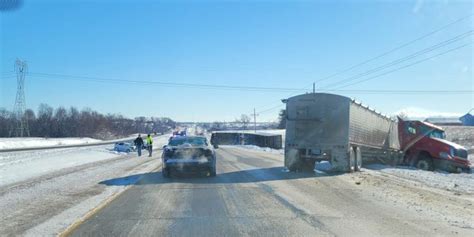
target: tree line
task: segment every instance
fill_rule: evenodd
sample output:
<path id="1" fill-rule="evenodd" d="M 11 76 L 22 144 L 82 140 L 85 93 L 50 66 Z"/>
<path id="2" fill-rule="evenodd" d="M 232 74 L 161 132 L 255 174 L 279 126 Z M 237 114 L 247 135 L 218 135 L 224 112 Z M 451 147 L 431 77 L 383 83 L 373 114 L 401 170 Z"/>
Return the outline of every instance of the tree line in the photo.
<path id="1" fill-rule="evenodd" d="M 28 123 L 30 134 L 33 137 L 89 137 L 101 139 L 110 139 L 129 135 L 135 133 L 161 133 L 166 132 L 176 127 L 176 122 L 169 118 L 163 117 L 153 117 L 149 118 L 145 117 L 138 117 L 131 119 L 118 114 L 102 114 L 89 108 L 79 110 L 74 107 L 67 108 L 63 107 L 59 107 L 55 109 L 46 104 L 40 104 L 36 113 L 32 109 L 27 109 L 24 114 L 24 117 Z M 11 129 L 16 125 L 16 119 L 11 111 L 0 107 L 0 137 L 8 137 L 12 136 Z"/>

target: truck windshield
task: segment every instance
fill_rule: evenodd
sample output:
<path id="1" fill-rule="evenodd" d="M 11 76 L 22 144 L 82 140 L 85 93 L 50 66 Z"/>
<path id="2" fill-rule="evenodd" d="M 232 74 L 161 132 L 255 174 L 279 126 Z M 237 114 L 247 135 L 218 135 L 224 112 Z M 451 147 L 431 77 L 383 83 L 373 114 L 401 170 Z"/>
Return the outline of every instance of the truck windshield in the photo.
<path id="1" fill-rule="evenodd" d="M 443 131 L 438 130 L 434 130 L 430 132 L 429 137 L 443 139 L 445 139 L 445 132 Z"/>
<path id="2" fill-rule="evenodd" d="M 446 138 L 445 133 L 444 131 L 436 129 L 431 127 L 425 126 L 424 125 L 420 127 L 422 135 L 423 134 L 427 134 L 425 135 L 431 138 L 435 138 L 444 139 Z"/>

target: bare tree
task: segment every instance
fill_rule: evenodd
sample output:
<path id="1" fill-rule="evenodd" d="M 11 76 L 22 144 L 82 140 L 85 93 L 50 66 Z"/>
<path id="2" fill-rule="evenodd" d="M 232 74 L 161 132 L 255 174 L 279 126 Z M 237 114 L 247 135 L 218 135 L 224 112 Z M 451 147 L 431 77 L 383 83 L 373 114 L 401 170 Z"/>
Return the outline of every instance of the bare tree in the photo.
<path id="1" fill-rule="evenodd" d="M 125 118 L 121 115 L 112 114 L 104 115 L 90 109 L 86 108 L 79 112 L 76 108 L 72 107 L 68 109 L 61 107 L 55 109 L 45 104 L 41 104 L 38 109 L 37 117 L 32 109 L 25 110 L 25 116 L 30 126 L 31 135 L 39 137 L 90 137 L 106 139 L 129 135 L 136 132 L 147 133 L 163 133 L 175 128 L 176 122 L 169 118 L 165 118 L 151 117 L 153 118 L 140 117 L 134 118 L 136 120 Z M 9 137 L 9 129 L 13 126 L 14 122 L 11 112 L 3 108 L 0 108 L 0 137 Z"/>
<path id="2" fill-rule="evenodd" d="M 242 114 L 239 120 L 238 118 L 236 121 L 242 124 L 243 129 L 247 129 L 248 125 L 249 124 L 251 120 L 249 116 L 245 114 Z"/>

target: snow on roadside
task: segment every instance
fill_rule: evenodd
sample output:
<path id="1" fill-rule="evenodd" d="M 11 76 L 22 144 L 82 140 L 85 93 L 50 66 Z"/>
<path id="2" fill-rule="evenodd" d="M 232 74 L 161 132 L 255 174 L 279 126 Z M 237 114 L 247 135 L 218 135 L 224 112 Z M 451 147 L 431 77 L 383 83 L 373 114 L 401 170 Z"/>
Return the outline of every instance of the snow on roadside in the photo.
<path id="1" fill-rule="evenodd" d="M 3 192 L 0 198 L 0 207 L 4 218 L 0 227 L 4 231 L 10 231 L 8 235 L 43 236 L 55 236 L 90 211 L 102 204 L 112 196 L 124 191 L 129 184 L 111 185 L 101 184 L 102 181 L 132 176 L 140 177 L 140 174 L 147 173 L 157 168 L 161 162 L 159 150 L 155 151 L 153 157 L 149 158 L 144 150 L 142 157 L 138 158 L 136 153 L 118 153 L 112 150 L 113 144 L 97 146 L 53 149 L 47 150 L 10 152 L 0 153 L 0 188 Z M 167 142 L 169 135 L 154 137 L 154 148 L 159 149 Z"/>
<path id="2" fill-rule="evenodd" d="M 272 153 L 277 154 L 284 154 L 284 150 L 282 149 L 276 149 L 265 147 L 261 147 L 254 145 L 220 145 L 220 147 L 236 147 L 244 149 L 260 151 Z"/>
<path id="3" fill-rule="evenodd" d="M 108 150 L 106 145 L 102 146 L 92 147 L 70 148 L 56 149 L 48 150 L 30 151 L 14 152 L 0 153 L 0 186 L 8 185 L 53 172 L 62 169 L 113 158 L 118 156 L 117 154 Z"/>
<path id="4" fill-rule="evenodd" d="M 257 130 L 257 134 L 272 134 L 281 135 L 282 137 L 282 145 L 284 148 L 285 142 L 285 129 L 267 129 L 269 130 L 263 129 L 265 130 Z M 221 131 L 215 131 L 218 132 L 229 132 L 246 133 L 254 133 L 254 130 L 223 130 Z"/>
<path id="5" fill-rule="evenodd" d="M 118 156 L 128 154 L 126 153 L 120 153 L 112 150 L 113 144 L 104 145 L 88 147 L 66 148 L 44 150 L 28 151 L 10 152 L 0 153 L 0 187 L 23 181 L 32 178 L 46 174 L 63 169 L 104 160 L 116 158 Z M 158 144 L 153 148 L 157 149 L 161 148 L 161 145 L 166 143 L 169 135 L 164 135 L 155 137 L 154 144 Z M 143 150 L 143 155 L 147 155 L 147 152 Z"/>
<path id="6" fill-rule="evenodd" d="M 441 171 L 437 171 L 433 172 L 420 170 L 405 166 L 399 166 L 395 167 L 379 164 L 373 164 L 364 166 L 366 171 L 370 170 L 393 175 L 402 178 L 422 183 L 427 186 L 445 190 L 463 193 L 474 194 L 474 173 L 462 173 L 458 174 Z M 229 145 L 229 147 L 237 147 L 243 149 L 266 152 L 283 155 L 285 150 L 281 149 L 277 149 L 265 148 L 252 145 Z M 316 172 L 326 171 L 330 170 L 330 164 L 327 162 L 319 162 L 316 167 Z M 471 162 L 474 161 L 474 155 L 469 155 Z M 222 147 L 227 147 L 223 145 Z"/>
<path id="7" fill-rule="evenodd" d="M 474 194 L 474 173 L 461 173 L 459 174 L 440 171 L 425 171 L 416 169 L 411 167 L 403 166 L 392 167 L 390 166 L 378 164 L 373 164 L 365 166 L 365 171 L 376 171 L 396 176 L 401 178 L 406 179 L 413 181 L 419 182 L 429 187 L 441 189 L 458 193 Z"/>
<path id="8" fill-rule="evenodd" d="M 37 147 L 53 146 L 62 145 L 73 145 L 93 143 L 100 142 L 101 140 L 84 137 L 85 138 L 73 138 L 75 137 L 67 138 L 51 138 L 31 137 L 26 138 L 0 138 L 0 149 L 12 149 L 16 148 Z"/>

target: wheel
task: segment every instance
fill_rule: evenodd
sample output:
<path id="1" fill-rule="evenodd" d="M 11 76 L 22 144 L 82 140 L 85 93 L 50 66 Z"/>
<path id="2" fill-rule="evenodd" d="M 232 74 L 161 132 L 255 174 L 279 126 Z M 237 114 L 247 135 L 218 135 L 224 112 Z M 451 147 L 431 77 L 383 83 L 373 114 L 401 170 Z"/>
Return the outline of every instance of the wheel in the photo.
<path id="1" fill-rule="evenodd" d="M 354 149 L 351 147 L 349 151 L 348 157 L 349 156 L 348 172 L 354 172 L 355 170 L 355 161 L 356 163 L 355 158 L 356 160 Z"/>
<path id="2" fill-rule="evenodd" d="M 355 171 L 361 171 L 362 165 L 362 156 L 360 147 L 356 147 L 355 152 Z"/>
<path id="3" fill-rule="evenodd" d="M 215 177 L 216 175 L 216 169 L 215 168 L 211 168 L 209 172 L 210 177 Z"/>
<path id="4" fill-rule="evenodd" d="M 128 153 L 132 151 L 129 149 L 126 150 L 127 154 Z"/>
<path id="5" fill-rule="evenodd" d="M 306 160 L 304 163 L 304 167 L 302 168 L 306 171 L 314 171 L 315 167 L 315 160 L 313 160 L 309 159 L 311 160 Z"/>
<path id="6" fill-rule="evenodd" d="M 301 161 L 297 160 L 299 161 L 289 163 L 287 167 L 289 171 L 294 172 L 295 172 L 301 169 Z"/>
<path id="7" fill-rule="evenodd" d="M 433 171 L 434 169 L 432 158 L 427 155 L 423 154 L 422 155 L 421 154 L 417 160 L 416 165 L 417 170 L 418 169 L 430 171 Z"/>
<path id="8" fill-rule="evenodd" d="M 170 176 L 170 172 L 167 168 L 163 168 L 162 170 L 162 174 L 164 178 L 169 178 Z"/>

